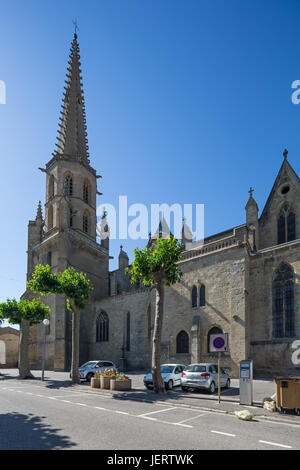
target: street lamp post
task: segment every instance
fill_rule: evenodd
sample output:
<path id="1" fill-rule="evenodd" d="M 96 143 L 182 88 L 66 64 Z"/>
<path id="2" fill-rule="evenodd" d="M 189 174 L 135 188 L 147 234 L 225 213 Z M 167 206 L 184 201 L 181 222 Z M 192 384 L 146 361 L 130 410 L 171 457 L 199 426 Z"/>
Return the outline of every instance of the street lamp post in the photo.
<path id="1" fill-rule="evenodd" d="M 45 319 L 43 320 L 44 330 L 44 343 L 43 348 L 42 365 L 42 375 L 41 380 L 44 381 L 44 373 L 45 367 L 46 349 L 46 328 L 50 323 L 51 322 L 47 319 Z"/>

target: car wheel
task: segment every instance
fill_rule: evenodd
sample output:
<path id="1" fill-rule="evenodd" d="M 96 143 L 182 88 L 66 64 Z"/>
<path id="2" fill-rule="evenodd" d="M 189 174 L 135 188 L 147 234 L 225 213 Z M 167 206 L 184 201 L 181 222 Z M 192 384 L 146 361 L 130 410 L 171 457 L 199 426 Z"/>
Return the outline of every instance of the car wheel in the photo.
<path id="1" fill-rule="evenodd" d="M 93 373 L 89 373 L 88 375 L 87 373 L 86 379 L 89 383 L 90 382 L 92 377 L 95 375 Z"/>
<path id="2" fill-rule="evenodd" d="M 215 383 L 213 382 L 211 382 L 209 390 L 212 395 L 215 391 Z"/>
<path id="3" fill-rule="evenodd" d="M 226 383 L 226 387 L 227 389 L 230 388 L 230 379 L 228 379 Z"/>
<path id="4" fill-rule="evenodd" d="M 166 389 L 168 390 L 172 390 L 173 386 L 173 381 L 171 380 L 170 379 L 166 385 Z"/>
<path id="5" fill-rule="evenodd" d="M 152 388 L 151 386 L 147 385 L 144 386 L 149 390 L 153 389 Z"/>
<path id="6" fill-rule="evenodd" d="M 187 392 L 188 391 L 188 387 L 183 386 L 181 387 L 182 391 Z"/>

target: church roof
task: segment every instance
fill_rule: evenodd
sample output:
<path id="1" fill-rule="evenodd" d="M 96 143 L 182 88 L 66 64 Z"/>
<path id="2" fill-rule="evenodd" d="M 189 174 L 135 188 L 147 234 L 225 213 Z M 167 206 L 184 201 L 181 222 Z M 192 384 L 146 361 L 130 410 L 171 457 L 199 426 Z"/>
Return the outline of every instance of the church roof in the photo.
<path id="1" fill-rule="evenodd" d="M 296 180 L 297 183 L 300 184 L 300 180 L 297 174 L 290 164 L 287 159 L 288 152 L 286 149 L 283 153 L 284 157 L 284 160 L 281 166 L 274 183 L 271 191 L 265 205 L 260 218 L 263 218 L 266 214 L 270 206 L 273 196 L 274 193 L 276 189 L 282 183 L 286 181 L 291 178 Z"/>
<path id="2" fill-rule="evenodd" d="M 66 83 L 61 113 L 57 141 L 58 139 L 57 148 L 53 155 L 56 156 L 78 160 L 89 165 L 88 141 L 87 140 L 85 107 L 81 76 L 79 47 L 77 39 L 77 35 L 75 32 L 71 46 L 70 59 L 68 63 Z"/>

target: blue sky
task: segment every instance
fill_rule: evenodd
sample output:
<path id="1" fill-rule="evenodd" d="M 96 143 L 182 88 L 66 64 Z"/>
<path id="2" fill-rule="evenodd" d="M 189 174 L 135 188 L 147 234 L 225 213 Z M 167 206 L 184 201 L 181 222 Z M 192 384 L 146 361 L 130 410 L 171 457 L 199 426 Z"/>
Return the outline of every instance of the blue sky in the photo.
<path id="1" fill-rule="evenodd" d="M 39 199 L 45 200 L 45 176 L 37 170 L 51 158 L 57 134 L 57 125 L 73 28 L 72 18 L 78 19 L 91 163 L 103 177 L 100 189 L 104 194 L 98 201 L 116 204 L 119 195 L 128 195 L 128 203 L 205 203 L 205 236 L 244 223 L 249 186 L 255 187 L 254 196 L 262 209 L 282 161 L 282 152 L 286 146 L 289 151 L 289 160 L 296 171 L 300 173 L 299 155 L 300 107 L 291 103 L 291 83 L 300 78 L 300 2 L 283 0 L 236 1 L 172 0 L 51 1 L 13 0 L 1 3 L 0 28 L 0 80 L 5 81 L 7 89 L 7 105 L 0 105 L 1 211 L 0 251 L 0 302 L 12 296 L 19 297 L 25 290 L 27 234 L 28 219 L 34 219 Z M 145 241 L 117 241 L 111 243 L 113 259 L 111 269 L 116 268 L 119 245 L 123 244 L 131 259 L 134 246 L 143 246 Z"/>

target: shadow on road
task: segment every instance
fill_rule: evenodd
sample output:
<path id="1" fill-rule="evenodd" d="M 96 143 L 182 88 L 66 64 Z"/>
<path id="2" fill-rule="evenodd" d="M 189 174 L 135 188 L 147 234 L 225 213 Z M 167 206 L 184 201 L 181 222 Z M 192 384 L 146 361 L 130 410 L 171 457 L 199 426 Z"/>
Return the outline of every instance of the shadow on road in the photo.
<path id="1" fill-rule="evenodd" d="M 76 445 L 75 443 L 71 442 L 67 436 L 59 435 L 60 429 L 49 426 L 42 421 L 44 417 L 36 416 L 30 413 L 28 415 L 17 413 L 0 414 L 0 449 L 5 450 L 37 450 L 64 449 Z"/>

